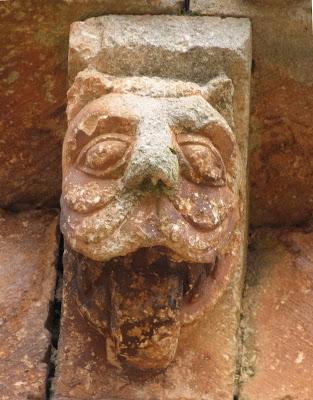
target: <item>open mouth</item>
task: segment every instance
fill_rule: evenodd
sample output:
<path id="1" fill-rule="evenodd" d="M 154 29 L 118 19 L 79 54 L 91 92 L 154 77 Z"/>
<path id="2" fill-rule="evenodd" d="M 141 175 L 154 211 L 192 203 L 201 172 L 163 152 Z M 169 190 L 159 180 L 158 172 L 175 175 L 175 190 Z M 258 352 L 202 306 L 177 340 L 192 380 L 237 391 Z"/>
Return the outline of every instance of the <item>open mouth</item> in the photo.
<path id="1" fill-rule="evenodd" d="M 96 262 L 79 255 L 76 261 L 75 287 L 79 309 L 94 327 L 104 333 L 106 338 L 107 356 L 108 362 L 113 365 L 126 370 L 145 371 L 160 371 L 168 367 L 176 353 L 181 327 L 196 320 L 203 315 L 204 310 L 210 307 L 215 300 L 216 294 L 216 282 L 218 278 L 220 265 L 224 268 L 219 257 L 213 257 L 211 263 L 199 264 L 172 261 L 169 249 L 162 247 L 142 248 L 126 256 L 117 257 L 105 263 Z"/>

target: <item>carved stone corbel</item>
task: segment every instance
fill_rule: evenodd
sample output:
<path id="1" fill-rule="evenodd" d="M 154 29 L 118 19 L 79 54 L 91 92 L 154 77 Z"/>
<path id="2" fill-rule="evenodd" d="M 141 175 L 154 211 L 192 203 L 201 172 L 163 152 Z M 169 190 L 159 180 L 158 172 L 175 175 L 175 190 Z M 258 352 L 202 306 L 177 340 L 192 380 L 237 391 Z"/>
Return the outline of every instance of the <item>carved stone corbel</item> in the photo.
<path id="1" fill-rule="evenodd" d="M 57 393 L 83 397 L 87 393 L 104 398 L 163 399 L 162 390 L 168 390 L 172 399 L 204 399 L 205 384 L 191 386 L 191 394 L 186 397 L 177 394 L 176 377 L 171 380 L 171 373 L 184 379 L 184 370 L 179 371 L 178 363 L 189 362 L 190 374 L 197 374 L 193 359 L 206 341 L 210 341 L 210 332 L 204 327 L 200 328 L 237 273 L 238 287 L 242 262 L 244 207 L 244 154 L 235 134 L 237 113 L 236 84 L 223 67 L 203 83 L 163 76 L 136 75 L 136 67 L 126 74 L 112 74 L 103 59 L 103 39 L 96 47 L 94 36 L 105 35 L 119 17 L 104 17 L 80 24 L 81 32 L 75 26 L 72 30 L 72 40 L 83 53 L 83 44 L 91 25 L 93 30 L 93 54 L 85 63 L 75 63 L 76 54 L 70 64 L 73 70 L 82 69 L 71 79 L 72 85 L 68 93 L 68 128 L 63 145 L 63 182 L 61 227 L 65 240 L 65 283 L 60 355 L 58 363 Z M 62 384 L 67 350 L 78 371 L 78 389 L 71 392 Z M 142 17 L 121 17 L 136 30 Z M 193 336 L 187 348 L 181 348 L 187 332 Z M 183 18 L 168 18 L 169 30 L 172 23 L 188 22 Z M 86 380 L 92 379 L 95 389 L 86 388 Z M 64 350 L 73 346 L 76 336 L 78 349 Z M 101 380 L 95 377 L 102 370 Z M 145 17 L 153 21 L 159 17 Z M 101 33 L 101 22 L 105 31 Z"/>

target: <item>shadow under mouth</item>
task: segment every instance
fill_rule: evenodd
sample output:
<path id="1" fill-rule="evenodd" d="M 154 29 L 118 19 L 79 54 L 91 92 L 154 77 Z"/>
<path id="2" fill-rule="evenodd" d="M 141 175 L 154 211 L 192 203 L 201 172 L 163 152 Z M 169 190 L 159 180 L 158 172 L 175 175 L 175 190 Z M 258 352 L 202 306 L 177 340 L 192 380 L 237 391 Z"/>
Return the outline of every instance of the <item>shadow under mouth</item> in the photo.
<path id="1" fill-rule="evenodd" d="M 105 263 L 97 263 L 99 272 L 93 273 L 92 268 L 78 268 L 76 279 L 79 305 L 92 324 L 96 324 L 102 317 L 102 324 L 105 328 L 107 359 L 110 364 L 122 369 L 128 374 L 144 373 L 149 374 L 156 374 L 168 367 L 175 357 L 181 328 L 186 323 L 191 322 L 199 316 L 209 297 L 209 287 L 217 269 L 217 258 L 212 264 L 196 264 L 172 261 L 169 251 L 163 247 L 141 248 L 133 253 L 123 257 L 117 257 Z"/>

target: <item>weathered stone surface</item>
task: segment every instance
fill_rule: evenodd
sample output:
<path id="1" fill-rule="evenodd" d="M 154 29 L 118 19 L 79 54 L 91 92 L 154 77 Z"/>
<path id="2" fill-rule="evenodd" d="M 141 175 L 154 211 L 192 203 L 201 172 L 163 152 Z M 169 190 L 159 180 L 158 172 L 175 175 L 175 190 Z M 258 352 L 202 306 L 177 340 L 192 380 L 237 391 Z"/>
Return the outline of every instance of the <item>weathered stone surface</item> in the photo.
<path id="1" fill-rule="evenodd" d="M 238 317 L 243 261 L 245 229 L 245 163 L 249 98 L 250 47 L 249 43 L 250 27 L 246 20 L 204 18 L 154 17 L 110 17 L 92 19 L 72 25 L 69 60 L 70 80 L 73 84 L 68 94 L 68 110 L 69 126 L 64 143 L 63 158 L 62 230 L 65 236 L 66 246 L 64 261 L 64 298 L 55 390 L 56 399 L 170 399 L 231 399 L 234 391 L 236 362 Z M 195 35 L 200 44 L 195 55 Z M 197 69 L 189 69 L 197 61 Z"/>
<path id="2" fill-rule="evenodd" d="M 179 13 L 183 10 L 184 0 L 108 0 L 61 0 L 69 5 L 69 12 L 73 12 L 78 9 L 80 14 L 85 16 L 110 14 L 170 14 Z"/>
<path id="3" fill-rule="evenodd" d="M 248 17 L 252 20 L 253 36 L 253 60 L 251 116 L 250 148 L 250 187 L 251 222 L 255 225 L 269 224 L 273 225 L 296 224 L 304 222 L 313 212 L 312 186 L 312 137 L 313 77 L 312 73 L 313 63 L 313 49 L 311 19 L 311 0 L 283 1 L 255 1 L 233 0 L 220 1 L 210 0 L 191 0 L 190 10 L 198 14 Z"/>
<path id="4" fill-rule="evenodd" d="M 0 56 L 1 60 L 0 77 L 0 126 L 1 130 L 0 145 L 0 163 L 2 167 L 0 173 L 0 207 L 12 207 L 20 209 L 43 205 L 58 206 L 61 192 L 61 146 L 66 127 L 65 111 L 67 84 L 67 58 L 69 27 L 71 22 L 100 14 L 119 13 L 180 13 L 182 1 L 169 0 L 155 1 L 139 0 L 115 1 L 76 1 L 68 2 L 61 0 L 11 0 L 9 1 L 0 1 Z"/>
<path id="5" fill-rule="evenodd" d="M 50 334 L 47 328 L 50 302 L 53 301 L 56 279 L 56 266 L 58 250 L 58 238 L 57 233 L 58 213 L 54 211 L 48 212 L 33 211 L 14 214 L 0 212 L 0 356 L 0 399 L 9 400 L 44 399 L 45 395 L 49 356 Z"/>
<path id="6" fill-rule="evenodd" d="M 78 311 L 75 300 L 66 286 L 64 293 L 61 336 L 59 346 L 58 365 L 55 386 L 55 400 L 83 400 L 87 398 L 98 400 L 111 399 L 126 400 L 130 399 L 151 400 L 196 400 L 200 399 L 209 400 L 232 400 L 234 389 L 234 365 L 237 355 L 237 333 L 240 304 L 240 290 L 230 287 L 212 311 L 204 316 L 197 325 L 196 335 L 193 326 L 186 326 L 181 334 L 175 360 L 165 372 L 151 378 L 142 376 L 137 382 L 131 381 L 116 370 L 107 368 L 103 361 L 106 357 L 106 344 L 102 335 L 95 330 Z M 65 258 L 65 282 L 70 282 L 68 256 Z"/>
<path id="7" fill-rule="evenodd" d="M 102 282 L 114 281 L 114 294 L 109 295 L 112 309 L 117 309 L 116 324 L 123 313 L 128 314 L 132 325 L 137 318 L 142 318 L 142 310 L 138 313 L 136 304 L 133 316 L 131 310 L 131 297 L 127 302 L 122 299 L 132 295 L 135 299 L 151 297 L 153 292 L 159 300 L 162 316 L 157 317 L 158 312 L 153 305 L 154 314 L 146 309 L 145 317 L 149 322 L 148 330 L 152 329 L 152 319 L 158 326 L 157 331 L 162 328 L 161 348 L 155 342 L 153 346 L 159 348 L 156 357 L 169 346 L 172 360 L 175 353 L 175 346 L 165 334 L 164 319 L 168 330 L 169 320 L 174 319 L 176 337 L 180 330 L 179 318 L 188 323 L 200 316 L 222 289 L 233 268 L 233 260 L 226 254 L 237 249 L 235 237 L 238 226 L 239 212 L 238 195 L 241 171 L 239 154 L 234 135 L 226 121 L 202 96 L 193 91 L 180 94 L 178 88 L 187 89 L 192 86 L 199 92 L 209 90 L 210 84 L 203 88 L 174 81 L 148 78 L 127 78 L 115 80 L 111 76 L 105 86 L 103 76 L 101 88 L 104 95 L 88 102 L 69 124 L 64 144 L 63 157 L 62 229 L 68 246 L 89 259 L 104 263 L 98 268 L 107 270 Z M 98 72 L 89 70 L 85 80 L 78 79 L 89 91 L 101 76 Z M 190 288 L 184 298 L 186 304 L 182 308 L 183 318 L 180 314 L 183 283 L 187 278 Z M 199 277 L 208 275 L 212 271 L 214 275 L 213 281 L 196 287 Z M 175 307 L 168 313 L 162 299 L 170 296 Z M 113 317 L 103 314 L 103 323 L 108 326 Z M 124 286 L 130 286 L 135 292 L 122 294 Z M 127 260 L 108 261 L 125 255 Z M 81 102 L 73 95 L 74 106 Z M 86 101 L 83 87 L 79 93 Z M 143 368 L 144 359 L 137 355 Z M 199 306 L 196 300 L 199 295 L 202 299 Z M 92 291 L 96 288 L 88 288 L 90 298 Z M 145 294 L 143 286 L 149 289 Z M 142 93 L 142 86 L 147 93 Z M 156 92 L 155 83 L 159 86 Z"/>
<path id="8" fill-rule="evenodd" d="M 158 8 L 150 2 L 142 2 L 139 9 L 138 1 L 117 1 L 105 2 L 95 1 L 66 3 L 60 0 L 11 0 L 0 2 L 0 46 L 1 68 L 0 90 L 2 94 L 0 101 L 1 147 L 0 162 L 2 166 L 0 173 L 0 206 L 21 208 L 43 204 L 58 205 L 61 189 L 61 142 L 66 129 L 65 115 L 68 36 L 70 22 L 88 17 L 115 12 L 126 13 L 180 13 L 180 7 L 168 8 L 166 3 L 158 2 L 163 8 Z M 284 1 L 192 0 L 191 5 L 192 12 L 214 15 L 247 16 L 253 20 L 255 77 L 252 90 L 251 149 L 251 186 L 252 223 L 259 225 L 265 223 L 274 224 L 299 223 L 312 214 L 311 188 L 312 184 L 311 173 L 312 147 L 311 136 L 312 83 L 313 47 L 311 32 L 311 0 Z M 147 12 L 148 3 L 154 9 Z"/>
<path id="9" fill-rule="evenodd" d="M 109 368 L 104 361 L 107 357 L 105 337 L 90 324 L 86 323 L 86 319 L 77 306 L 77 300 L 73 295 L 72 277 L 73 273 L 73 259 L 71 253 L 65 253 L 64 263 L 65 273 L 65 285 L 63 298 L 61 335 L 59 343 L 58 362 L 54 387 L 54 400 L 83 400 L 87 398 L 92 398 L 96 400 L 116 399 L 121 400 L 131 399 L 150 400 L 179 400 L 183 399 L 190 400 L 232 400 L 234 389 L 234 365 L 237 355 L 237 333 L 240 303 L 240 292 L 237 287 L 230 287 L 212 311 L 205 314 L 197 324 L 196 328 L 192 325 L 185 326 L 181 333 L 175 359 L 166 370 L 155 376 L 150 377 L 142 373 L 140 378 L 129 377 L 115 368 Z"/>
<path id="10" fill-rule="evenodd" d="M 0 207 L 14 206 L 20 209 L 25 208 L 31 204 L 42 205 L 57 205 L 60 194 L 61 178 L 61 151 L 62 137 L 66 127 L 64 115 L 66 87 L 66 40 L 68 28 L 67 16 L 59 15 L 57 2 L 17 1 L 0 2 L 0 47 L 1 69 L 0 89 L 1 93 L 0 104 L 0 126 L 1 130 L 0 147 L 0 184 L 1 188 L 0 199 Z"/>
<path id="11" fill-rule="evenodd" d="M 252 236 L 251 248 L 248 265 L 247 285 L 244 298 L 244 310 L 243 328 L 244 349 L 242 363 L 242 369 L 240 399 L 245 400 L 257 400 L 261 399 L 274 400 L 310 400 L 313 396 L 312 370 L 313 358 L 313 340 L 312 319 L 313 297 L 313 234 L 298 230 L 285 231 L 281 230 L 259 229 Z"/>
<path id="12" fill-rule="evenodd" d="M 247 144 L 247 127 L 249 115 L 249 98 L 250 56 L 251 48 L 249 19 L 232 19 L 166 16 L 157 16 L 152 19 L 146 16 L 104 16 L 96 19 L 92 18 L 84 22 L 76 22 L 72 24 L 71 29 L 69 55 L 69 79 L 71 83 L 78 72 L 89 66 L 95 67 L 98 71 L 117 76 L 155 76 L 205 84 L 221 73 L 225 73 L 234 83 L 234 117 L 236 129 L 236 137 L 243 155 L 245 159 Z"/>
<path id="13" fill-rule="evenodd" d="M 222 247 L 229 241 L 238 219 L 238 194 L 242 171 L 239 153 L 234 134 L 225 120 L 202 95 L 196 95 L 196 91 L 179 94 L 178 86 L 188 89 L 188 83 L 158 79 L 140 78 L 109 79 L 106 86 L 98 71 L 90 71 L 85 80 L 80 80 L 82 101 L 73 97 L 70 107 L 83 102 L 81 111 L 70 121 L 64 144 L 63 159 L 62 229 L 68 244 L 75 250 L 89 258 L 102 262 L 132 253 L 140 248 L 163 246 L 171 250 L 173 259 L 202 263 L 213 263 L 217 247 Z M 83 85 L 89 90 L 101 88 L 103 95 L 94 92 L 95 98 L 86 101 Z M 194 85 L 198 92 L 210 91 L 210 83 L 205 87 Z M 157 82 L 159 93 L 154 89 Z M 147 93 L 142 94 L 141 85 Z"/>

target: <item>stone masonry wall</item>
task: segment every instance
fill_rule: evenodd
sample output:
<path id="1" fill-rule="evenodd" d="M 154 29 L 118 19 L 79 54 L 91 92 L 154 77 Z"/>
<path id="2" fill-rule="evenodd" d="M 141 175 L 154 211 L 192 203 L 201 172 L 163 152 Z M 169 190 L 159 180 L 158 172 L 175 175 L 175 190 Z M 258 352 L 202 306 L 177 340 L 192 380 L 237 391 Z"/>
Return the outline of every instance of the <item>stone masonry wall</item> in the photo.
<path id="1" fill-rule="evenodd" d="M 192 14 L 249 17 L 252 23 L 253 39 L 253 63 L 251 97 L 250 154 L 250 208 L 252 225 L 289 225 L 302 223 L 311 217 L 313 208 L 312 179 L 312 159 L 313 151 L 311 113 L 313 105 L 313 77 L 312 73 L 313 63 L 313 48 L 311 18 L 311 0 L 286 1 L 236 0 L 217 1 L 213 0 L 192 0 L 190 6 Z"/>
<path id="2" fill-rule="evenodd" d="M 137 0 L 129 1 L 95 0 L 91 2 L 58 0 L 54 1 L 15 0 L 0 3 L 0 48 L 2 64 L 0 72 L 2 91 L 0 102 L 2 132 L 1 137 L 0 163 L 3 167 L 0 172 L 0 207 L 20 209 L 43 205 L 58 206 L 61 181 L 61 145 L 66 127 L 65 116 L 65 100 L 67 84 L 67 57 L 69 26 L 71 22 L 93 16 L 112 13 L 153 14 L 182 14 L 184 1 L 177 0 L 157 1 Z M 246 16 L 252 20 L 253 36 L 253 70 L 250 142 L 250 184 L 251 224 L 256 225 L 285 225 L 302 223 L 311 216 L 313 207 L 311 170 L 313 146 L 312 141 L 311 110 L 313 102 L 312 88 L 313 44 L 311 32 L 310 0 L 288 1 L 256 1 L 228 0 L 223 2 L 212 0 L 191 0 L 189 14 L 203 15 Z"/>
<path id="3" fill-rule="evenodd" d="M 68 48 L 69 28 L 73 21 L 86 19 L 87 17 L 113 13 L 143 14 L 182 13 L 182 0 L 135 0 L 127 1 L 105 0 L 82 1 L 48 0 L 12 0 L 0 3 L 0 90 L 2 94 L 0 100 L 0 163 L 2 167 L 0 171 L 0 207 L 18 209 L 22 209 L 41 206 L 58 206 L 61 190 L 61 148 L 66 126 L 67 57 Z"/>
<path id="4" fill-rule="evenodd" d="M 0 0 L 0 176 L 0 208 L 7 209 L 1 212 L 0 283 L 3 287 L 3 314 L 0 318 L 0 336 L 4 337 L 0 353 L 6 367 L 0 377 L 0 399 L 53 398 L 54 349 L 57 345 L 57 330 L 50 326 L 56 280 L 57 248 L 55 211 L 22 211 L 37 208 L 58 207 L 61 190 L 61 149 L 66 127 L 67 56 L 70 23 L 90 17 L 107 14 L 185 14 L 192 18 L 196 15 L 246 17 L 252 21 L 253 57 L 251 92 L 249 182 L 251 235 L 241 318 L 241 345 L 236 356 L 238 361 L 234 400 L 311 400 L 313 396 L 311 372 L 313 362 L 312 293 L 312 228 L 311 221 L 313 209 L 313 129 L 312 118 L 313 98 L 313 44 L 310 0 L 39 0 Z M 217 387 L 207 400 L 217 400 L 224 387 Z M 22 309 L 13 307 L 18 296 L 23 298 Z M 26 335 L 15 328 L 16 322 L 26 329 Z M 31 312 L 25 313 L 25 300 Z M 37 251 L 32 249 L 36 241 Z"/>

